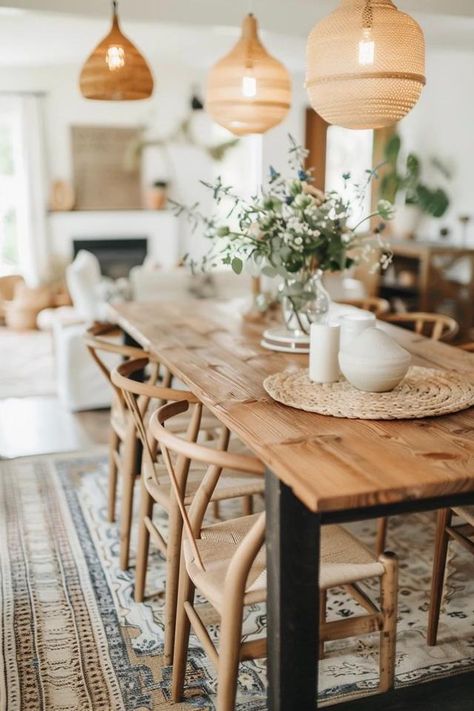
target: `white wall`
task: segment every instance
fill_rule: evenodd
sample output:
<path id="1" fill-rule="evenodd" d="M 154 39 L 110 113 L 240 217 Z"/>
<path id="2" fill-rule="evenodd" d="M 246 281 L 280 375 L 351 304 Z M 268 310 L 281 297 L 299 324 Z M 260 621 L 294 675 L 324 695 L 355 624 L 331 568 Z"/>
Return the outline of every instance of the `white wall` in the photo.
<path id="1" fill-rule="evenodd" d="M 149 125 L 150 135 L 166 136 L 186 114 L 192 85 L 203 86 L 206 71 L 177 63 L 169 64 L 161 62 L 154 68 L 157 84 L 154 95 L 150 100 L 138 102 L 90 102 L 81 97 L 77 84 L 79 68 L 76 64 L 50 67 L 0 67 L 0 91 L 44 91 L 47 152 L 50 179 L 71 179 L 72 173 L 69 126 L 75 124 Z M 454 165 L 455 176 L 449 188 L 453 204 L 446 218 L 426 225 L 428 234 L 435 235 L 444 224 L 459 232 L 457 217 L 462 213 L 474 215 L 472 166 L 474 161 L 474 100 L 470 87 L 474 73 L 474 51 L 461 51 L 428 47 L 427 68 L 428 81 L 418 105 L 400 125 L 406 148 L 415 150 L 423 157 L 435 155 Z M 163 175 L 163 165 L 158 151 L 150 150 L 145 161 L 144 175 L 146 181 L 169 176 L 173 182 L 172 197 L 189 204 L 200 200 L 204 210 L 210 209 L 210 196 L 199 183 L 200 179 L 212 179 L 219 171 L 219 165 L 211 162 L 201 150 L 180 146 L 171 151 L 173 175 Z M 302 73 L 293 73 L 293 105 L 287 120 L 264 136 L 262 142 L 262 165 L 265 173 L 270 163 L 283 171 L 287 166 L 288 132 L 300 141 L 304 141 L 304 112 L 307 104 Z M 181 224 L 180 249 L 182 254 L 196 243 L 197 235 L 191 235 L 188 226 Z M 216 139 L 211 123 L 202 115 L 199 120 L 200 135 L 211 142 Z M 474 245 L 474 224 L 469 231 Z"/>
<path id="2" fill-rule="evenodd" d="M 50 180 L 61 179 L 71 181 L 73 171 L 69 128 L 72 124 L 147 126 L 149 138 L 168 136 L 188 113 L 188 103 L 193 85 L 202 86 L 205 80 L 204 70 L 193 70 L 186 66 L 160 64 L 159 68 L 155 68 L 156 84 L 154 95 L 148 100 L 137 102 L 108 102 L 88 101 L 81 96 L 78 87 L 78 66 L 69 65 L 33 68 L 29 67 L 0 68 L 0 91 L 31 91 L 44 92 L 44 104 L 48 171 Z M 164 161 L 159 149 L 149 148 L 144 155 L 143 168 L 144 186 L 156 179 L 171 179 L 171 197 L 186 204 L 201 203 L 203 212 L 212 210 L 210 193 L 198 182 L 203 179 L 211 181 L 220 171 L 220 164 L 210 160 L 202 150 L 185 145 L 175 145 L 168 150 L 169 161 Z M 294 78 L 294 103 L 287 120 L 262 138 L 262 164 L 265 174 L 270 163 L 284 170 L 287 166 L 288 132 L 301 141 L 304 137 L 304 111 L 305 101 L 302 74 Z M 210 144 L 223 140 L 222 132 L 217 131 L 211 122 L 204 113 L 195 116 L 195 129 L 200 140 Z M 182 220 L 180 232 L 180 250 L 183 255 L 186 251 L 203 252 L 198 233 L 192 233 L 189 226 Z M 250 161 L 248 144 L 241 149 L 244 154 L 237 162 Z M 244 164 L 243 181 L 246 174 Z"/>
<path id="3" fill-rule="evenodd" d="M 156 89 L 151 100 L 136 102 L 106 102 L 88 101 L 80 95 L 78 87 L 78 66 L 55 66 L 36 68 L 0 68 L 0 91 L 25 92 L 44 92 L 45 136 L 49 179 L 72 180 L 72 159 L 70 139 L 70 125 L 77 124 L 131 126 L 147 126 L 149 137 L 166 137 L 188 113 L 188 105 L 192 85 L 202 81 L 202 73 L 194 72 L 187 67 L 171 66 L 160 66 Z M 171 197 L 189 204 L 200 200 L 206 203 L 208 196 L 198 179 L 211 179 L 214 167 L 212 162 L 201 149 L 185 146 L 177 146 L 170 149 L 170 163 L 165 167 L 160 152 L 156 149 L 148 149 L 144 156 L 143 167 L 144 186 L 157 179 L 168 178 L 172 180 Z M 211 142 L 212 124 L 208 121 L 200 119 L 197 129 L 201 140 Z M 190 237 L 187 225 L 181 223 L 180 238 L 180 254 L 187 250 Z"/>
<path id="4" fill-rule="evenodd" d="M 426 74 L 427 82 L 418 105 L 400 124 L 400 131 L 404 140 L 404 148 L 414 151 L 427 161 L 432 156 L 437 156 L 453 168 L 453 179 L 445 186 L 452 200 L 450 210 L 443 218 L 436 220 L 425 220 L 423 226 L 427 236 L 436 236 L 441 226 L 449 226 L 453 232 L 453 237 L 460 237 L 460 228 L 457 217 L 461 214 L 473 215 L 473 222 L 469 229 L 469 242 L 474 246 L 474 101 L 473 87 L 474 66 L 474 51 L 459 51 L 440 48 L 428 49 Z M 435 185 L 443 181 L 437 174 L 428 173 L 427 178 Z"/>

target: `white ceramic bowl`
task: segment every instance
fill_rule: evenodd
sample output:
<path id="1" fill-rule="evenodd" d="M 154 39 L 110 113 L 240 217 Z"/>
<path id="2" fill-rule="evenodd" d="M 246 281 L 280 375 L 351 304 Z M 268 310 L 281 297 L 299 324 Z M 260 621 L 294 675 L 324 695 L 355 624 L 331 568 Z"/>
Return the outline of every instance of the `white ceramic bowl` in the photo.
<path id="1" fill-rule="evenodd" d="M 411 355 L 383 331 L 377 328 L 368 328 L 353 341 L 349 349 L 339 353 L 339 362 L 342 373 L 351 384 L 358 389 L 369 392 L 386 392 L 394 389 L 406 375 L 411 361 Z"/>

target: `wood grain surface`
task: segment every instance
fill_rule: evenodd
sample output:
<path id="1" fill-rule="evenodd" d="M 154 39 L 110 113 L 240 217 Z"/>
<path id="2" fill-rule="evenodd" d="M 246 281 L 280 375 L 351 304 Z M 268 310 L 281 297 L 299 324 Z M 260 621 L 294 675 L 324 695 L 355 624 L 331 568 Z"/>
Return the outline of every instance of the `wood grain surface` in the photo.
<path id="1" fill-rule="evenodd" d="M 262 383 L 267 375 L 292 367 L 307 367 L 308 356 L 270 352 L 259 346 L 263 325 L 246 323 L 241 317 L 241 305 L 235 302 L 222 303 L 185 299 L 172 303 L 129 303 L 113 306 L 112 315 L 122 328 L 146 349 L 155 355 L 199 397 L 212 412 L 244 441 L 283 482 L 313 511 L 333 511 L 469 492 L 474 492 L 474 408 L 448 416 L 412 421 L 369 421 L 337 419 L 304 412 L 276 403 L 265 393 Z M 382 327 L 413 354 L 413 364 L 456 370 L 474 379 L 474 355 L 443 343 L 437 343 L 387 323 Z"/>

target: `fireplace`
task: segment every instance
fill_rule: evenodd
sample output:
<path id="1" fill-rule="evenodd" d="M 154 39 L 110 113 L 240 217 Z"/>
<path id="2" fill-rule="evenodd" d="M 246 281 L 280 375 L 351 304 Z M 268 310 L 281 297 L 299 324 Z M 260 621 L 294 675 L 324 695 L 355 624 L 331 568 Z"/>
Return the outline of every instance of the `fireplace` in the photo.
<path id="1" fill-rule="evenodd" d="M 73 239 L 73 250 L 74 258 L 80 250 L 87 250 L 96 256 L 100 264 L 102 274 L 113 279 L 117 279 L 123 277 L 128 277 L 131 268 L 142 264 L 147 256 L 148 240 L 142 237 L 131 237 L 129 238 L 107 238 Z"/>

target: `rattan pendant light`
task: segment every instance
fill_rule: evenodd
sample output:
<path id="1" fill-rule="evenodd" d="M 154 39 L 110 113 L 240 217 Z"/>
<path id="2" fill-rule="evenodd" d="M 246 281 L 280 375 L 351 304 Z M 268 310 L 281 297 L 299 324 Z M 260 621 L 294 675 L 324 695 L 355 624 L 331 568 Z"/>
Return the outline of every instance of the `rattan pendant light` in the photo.
<path id="1" fill-rule="evenodd" d="M 354 129 L 377 128 L 392 125 L 404 117 L 418 101 L 425 81 L 425 47 L 423 33 L 419 26 L 411 17 L 397 9 L 391 0 L 342 0 L 338 8 L 315 26 L 308 38 L 306 62 L 306 85 L 312 106 L 328 123 Z"/>
<path id="2" fill-rule="evenodd" d="M 211 69 L 208 77 L 206 99 L 206 109 L 213 119 L 236 135 L 263 133 L 281 122 L 289 111 L 291 100 L 291 83 L 289 74 L 285 67 L 268 53 L 259 39 L 257 20 L 253 14 L 248 14 L 243 20 L 241 37 L 233 49 Z"/>
<path id="3" fill-rule="evenodd" d="M 113 10 L 112 30 L 97 46 L 87 60 L 82 69 L 79 82 L 81 92 L 85 98 L 108 101 L 138 100 L 148 98 L 153 92 L 153 78 L 147 62 L 137 49 L 121 31 L 118 20 L 116 0 L 112 2 Z"/>

